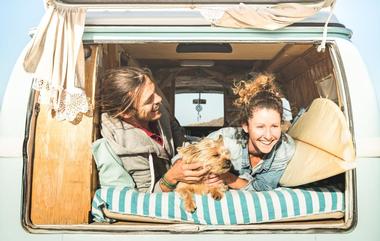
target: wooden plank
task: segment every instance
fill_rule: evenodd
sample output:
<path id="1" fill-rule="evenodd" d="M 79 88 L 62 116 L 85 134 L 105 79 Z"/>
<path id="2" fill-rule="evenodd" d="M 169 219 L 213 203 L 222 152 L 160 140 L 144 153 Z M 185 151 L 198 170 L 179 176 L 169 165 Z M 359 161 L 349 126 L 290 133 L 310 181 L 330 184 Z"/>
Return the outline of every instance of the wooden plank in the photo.
<path id="1" fill-rule="evenodd" d="M 67 121 L 58 121 L 53 119 L 47 106 L 42 105 L 36 121 L 34 153 L 31 190 L 31 211 L 30 215 L 32 223 L 36 225 L 41 224 L 84 224 L 89 222 L 89 212 L 91 207 L 92 191 L 94 184 L 93 173 L 94 167 L 91 151 L 91 146 L 93 139 L 93 117 L 84 115 L 78 123 L 71 123 Z M 93 93 L 96 76 L 94 69 L 96 65 L 97 49 L 90 58 L 86 60 L 86 92 L 92 102 L 94 97 Z"/>
<path id="2" fill-rule="evenodd" d="M 86 84 L 85 91 L 86 89 L 86 95 L 90 98 L 92 109 L 95 113 L 92 113 L 93 119 L 93 124 L 92 131 L 93 129 L 92 137 L 92 141 L 94 141 L 100 137 L 100 113 L 99 108 L 95 108 L 96 104 L 95 101 L 97 97 L 96 94 L 100 84 L 97 78 L 99 75 L 99 68 L 97 64 L 99 60 L 98 59 L 103 47 L 99 45 L 95 46 L 91 46 L 92 54 L 90 58 L 86 60 L 85 64 L 86 64 L 85 68 L 86 70 L 85 74 Z M 92 157 L 91 168 L 91 194 L 90 198 L 92 199 L 98 186 L 98 178 L 96 165 L 94 160 Z"/>
<path id="3" fill-rule="evenodd" d="M 120 57 L 119 48 L 117 45 L 113 44 L 112 45 L 108 45 L 104 47 L 104 54 L 103 61 L 104 69 L 106 70 L 114 68 L 120 67 Z"/>
<path id="4" fill-rule="evenodd" d="M 315 82 L 326 76 L 333 73 L 333 65 L 327 51 L 324 53 L 319 53 L 313 48 L 306 51 L 304 55 L 300 56 L 289 64 L 282 68 L 279 76 L 281 76 L 281 82 L 292 108 L 293 115 L 298 114 L 299 108 L 303 107 L 306 108 L 315 98 L 319 97 L 318 91 L 316 87 Z"/>
<path id="5" fill-rule="evenodd" d="M 60 122 L 52 118 L 47 106 L 41 105 L 41 109 L 37 120 L 35 136 L 35 153 L 33 167 L 32 187 L 31 218 L 33 224 L 65 224 L 88 223 L 88 212 L 90 209 L 91 171 L 92 159 L 91 155 L 92 131 L 92 118 L 85 116 L 79 124 L 75 125 L 66 121 Z"/>
<path id="6" fill-rule="evenodd" d="M 301 55 L 311 47 L 313 46 L 309 44 L 299 45 L 301 44 L 289 44 L 284 47 L 268 65 L 266 68 L 267 73 L 268 72 L 276 72 L 278 71 L 285 66 L 290 63 L 299 56 Z"/>

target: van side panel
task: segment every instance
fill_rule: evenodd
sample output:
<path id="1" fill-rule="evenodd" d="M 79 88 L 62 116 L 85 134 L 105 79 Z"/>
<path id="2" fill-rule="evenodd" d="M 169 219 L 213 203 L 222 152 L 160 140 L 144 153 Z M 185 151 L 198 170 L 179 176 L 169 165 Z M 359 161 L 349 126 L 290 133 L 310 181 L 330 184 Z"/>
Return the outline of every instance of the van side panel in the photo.
<path id="1" fill-rule="evenodd" d="M 20 55 L 12 71 L 4 97 L 0 118 L 0 168 L 1 172 L 0 177 L 0 182 L 2 186 L 0 197 L 0 240 L 42 240 L 49 241 L 60 240 L 62 235 L 58 234 L 41 237 L 40 235 L 36 236 L 32 236 L 22 227 L 22 199 L 24 190 L 23 185 L 23 143 L 25 135 L 25 124 L 27 113 L 28 103 L 31 92 L 32 75 L 25 72 L 22 66 L 23 60 L 28 46 L 26 46 Z"/>
<path id="2" fill-rule="evenodd" d="M 380 216 L 380 188 L 380 156 L 369 158 L 364 157 L 364 152 L 358 144 L 363 140 L 375 140 L 380 138 L 380 115 L 375 92 L 373 84 L 369 76 L 365 65 L 357 49 L 350 41 L 341 39 L 335 39 L 336 43 L 341 60 L 348 90 L 348 103 L 350 106 L 354 136 L 354 141 L 356 142 L 357 162 L 356 174 L 357 206 L 357 227 L 348 235 L 350 240 L 359 240 L 364 237 L 368 240 L 379 240 L 380 234 L 380 230 L 378 227 L 378 220 Z M 317 235 L 317 240 L 337 240 L 343 237 L 334 236 Z M 372 148 L 379 150 L 380 146 L 374 142 L 368 141 L 366 145 L 372 145 Z"/>
<path id="3" fill-rule="evenodd" d="M 14 67 L 9 80 L 8 83 L 3 100 L 2 108 L 0 112 L 0 157 L 22 157 L 22 148 L 25 132 L 25 126 L 26 116 L 30 92 L 31 84 L 33 79 L 32 75 L 24 71 L 22 64 L 28 46 L 23 50 Z"/>
<path id="4" fill-rule="evenodd" d="M 374 88 L 364 63 L 357 49 L 349 40 L 337 39 L 336 41 L 339 51 L 344 69 L 349 96 L 354 126 L 355 139 L 358 140 L 369 137 L 380 137 L 380 115 L 375 92 Z"/>

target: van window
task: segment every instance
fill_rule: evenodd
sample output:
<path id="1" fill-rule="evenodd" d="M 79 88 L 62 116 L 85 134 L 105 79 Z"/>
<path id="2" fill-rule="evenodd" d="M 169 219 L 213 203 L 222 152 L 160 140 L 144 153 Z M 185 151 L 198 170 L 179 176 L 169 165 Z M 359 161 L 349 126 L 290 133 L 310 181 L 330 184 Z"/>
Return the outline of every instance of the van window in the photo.
<path id="1" fill-rule="evenodd" d="M 116 196 L 115 189 L 100 192 L 97 168 L 91 153 L 91 143 L 102 137 L 100 132 L 101 110 L 94 99 L 102 95 L 102 76 L 105 70 L 126 65 L 146 67 L 152 70 L 153 75 L 170 112 L 174 114 L 189 136 L 202 137 L 221 127 L 238 126 L 238 111 L 233 104 L 235 97 L 231 89 L 237 80 L 247 80 L 259 72 L 269 72 L 274 73 L 291 107 L 291 111 L 294 117 L 302 110 L 306 110 L 313 101 L 321 96 L 331 99 L 339 105 L 346 115 L 350 110 L 345 97 L 344 77 L 338 75 L 340 66 L 333 58 L 338 56 L 333 43 L 329 43 L 328 50 L 318 53 L 315 47 L 316 43 L 298 41 L 264 42 L 253 41 L 239 42 L 229 42 L 233 53 L 177 53 L 176 48 L 179 43 L 152 41 L 115 42 L 98 44 L 94 43 L 85 43 L 85 48 L 91 48 L 91 56 L 86 59 L 86 94 L 91 97 L 94 112 L 80 117 L 76 123 L 60 122 L 52 118 L 47 107 L 39 105 L 37 92 L 31 103 L 29 115 L 25 163 L 26 176 L 23 209 L 23 222 L 32 233 L 35 228 L 39 232 L 45 230 L 94 231 L 163 232 L 219 232 L 234 233 L 238 232 L 251 233 L 266 231 L 273 232 L 319 233 L 344 231 L 352 228 L 356 220 L 355 171 L 350 171 L 311 184 L 317 187 L 318 192 L 305 196 L 296 203 L 294 196 L 305 193 L 290 188 L 282 195 L 276 193 L 257 197 L 258 201 L 269 201 L 265 206 L 269 210 L 266 214 L 255 204 L 237 201 L 234 196 L 229 202 L 243 204 L 236 209 L 249 214 L 243 225 L 202 225 L 192 222 L 195 215 L 179 213 L 182 221 L 171 222 L 154 219 L 141 220 L 135 215 L 124 215 L 106 219 L 113 224 L 98 222 L 94 223 L 93 209 L 98 203 L 93 202 L 93 196 L 105 194 L 110 199 L 115 198 L 114 208 L 122 205 L 117 201 L 122 197 L 130 197 L 136 205 L 126 210 L 138 212 L 137 208 L 143 206 L 144 197 L 137 194 Z M 279 215 L 288 215 L 301 214 L 294 210 L 282 210 L 287 205 L 272 206 L 282 200 L 288 200 L 298 207 L 305 207 L 306 212 L 312 212 L 336 201 L 333 215 L 306 215 L 295 218 L 287 218 L 280 221 L 274 220 Z M 186 60 L 204 60 L 213 64 L 208 66 L 186 67 L 180 65 Z M 326 197 L 326 202 L 313 206 L 307 205 L 306 201 L 317 201 Z M 171 207 L 166 206 L 155 213 L 162 215 Z M 224 211 L 225 206 L 212 206 L 212 210 Z M 235 222 L 241 215 L 230 216 L 228 221 Z M 253 200 L 257 196 L 253 194 L 245 199 Z M 214 221 L 225 217 L 220 214 Z M 179 211 L 173 211 L 170 215 L 176 215 Z M 152 199 L 154 204 L 160 203 Z"/>
<path id="2" fill-rule="evenodd" d="M 211 126 L 222 127 L 224 123 L 224 98 L 223 93 L 200 93 L 179 93 L 175 95 L 175 115 L 181 126 Z"/>

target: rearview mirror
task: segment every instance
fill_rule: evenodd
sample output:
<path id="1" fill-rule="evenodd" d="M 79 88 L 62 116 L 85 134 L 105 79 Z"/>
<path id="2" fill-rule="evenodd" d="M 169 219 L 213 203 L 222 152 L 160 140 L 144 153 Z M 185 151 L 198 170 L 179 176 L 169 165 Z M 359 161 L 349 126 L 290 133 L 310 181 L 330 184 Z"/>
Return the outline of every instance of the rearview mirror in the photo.
<path id="1" fill-rule="evenodd" d="M 206 104 L 206 99 L 193 99 L 193 104 Z"/>

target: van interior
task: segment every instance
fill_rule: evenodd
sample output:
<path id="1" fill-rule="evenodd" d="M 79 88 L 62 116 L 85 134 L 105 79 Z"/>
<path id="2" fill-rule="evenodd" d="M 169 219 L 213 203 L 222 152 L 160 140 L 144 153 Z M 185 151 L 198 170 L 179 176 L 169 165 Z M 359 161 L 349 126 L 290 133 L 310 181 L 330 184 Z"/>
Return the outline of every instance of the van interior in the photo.
<path id="1" fill-rule="evenodd" d="M 127 42 L 103 44 L 85 43 L 86 92 L 92 105 L 92 112 L 79 117 L 73 123 L 55 121 L 47 107 L 38 104 L 38 92 L 32 95 L 28 140 L 26 147 L 24 207 L 23 217 L 26 225 L 33 228 L 60 229 L 111 229 L 118 226 L 127 230 L 137 226 L 142 227 L 152 227 L 169 224 L 127 220 L 119 221 L 113 224 L 104 224 L 94 223 L 90 214 L 92 198 L 98 186 L 98 180 L 96 168 L 91 152 L 91 143 L 100 137 L 100 110 L 95 101 L 102 93 L 102 75 L 106 69 L 123 66 L 137 66 L 150 68 L 153 75 L 165 98 L 165 103 L 183 127 L 189 137 L 203 137 L 212 131 L 227 126 L 239 126 L 236 109 L 233 105 L 234 95 L 231 89 L 236 81 L 249 79 L 257 73 L 264 72 L 274 73 L 285 96 L 290 103 L 293 120 L 302 109 L 306 109 L 315 98 L 322 97 L 333 100 L 347 116 L 347 110 L 344 95 L 344 89 L 335 56 L 333 44 L 329 43 L 325 52 L 317 52 L 316 43 L 310 42 L 190 42 Z M 337 218 L 327 218 L 295 220 L 251 225 L 253 229 L 276 230 L 333 229 L 339 225 L 346 224 L 351 227 L 354 211 L 354 172 L 350 171 L 323 181 L 338 184 L 343 188 L 346 202 L 345 213 Z"/>

